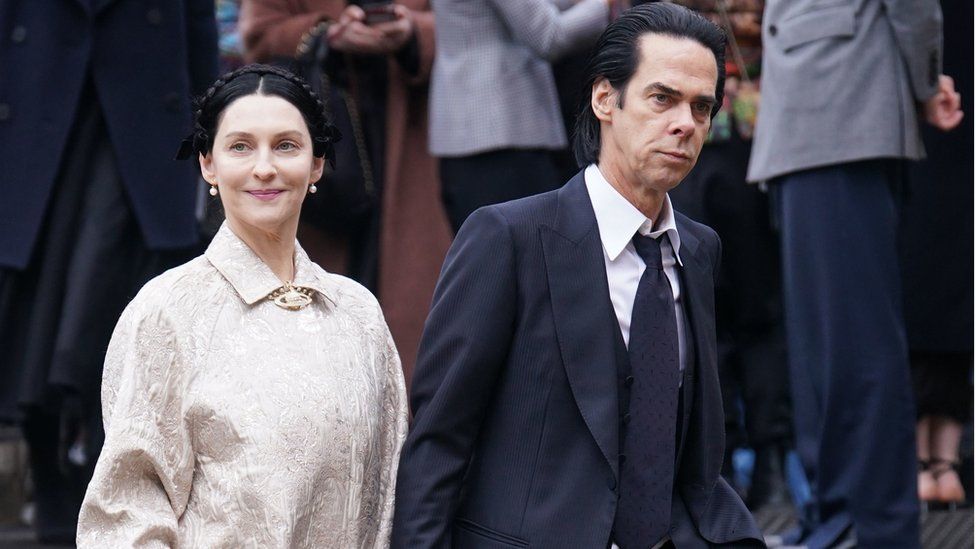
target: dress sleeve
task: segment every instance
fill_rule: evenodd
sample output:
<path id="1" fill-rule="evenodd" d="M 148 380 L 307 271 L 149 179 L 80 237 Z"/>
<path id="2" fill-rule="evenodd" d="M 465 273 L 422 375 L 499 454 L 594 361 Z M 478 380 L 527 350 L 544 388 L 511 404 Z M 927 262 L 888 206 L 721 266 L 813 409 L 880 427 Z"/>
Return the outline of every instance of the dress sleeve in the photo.
<path id="1" fill-rule="evenodd" d="M 183 415 L 184 376 L 185 366 L 177 342 L 177 332 L 160 307 L 148 307 L 137 298 L 123 314 L 113 334 L 106 356 L 102 388 L 102 404 L 106 439 L 80 511 L 77 538 L 77 547 L 178 547 L 178 522 L 188 501 L 195 460 Z"/>
<path id="2" fill-rule="evenodd" d="M 381 441 L 380 525 L 375 543 L 377 549 L 389 547 L 394 511 L 395 487 L 400 454 L 408 429 L 408 409 L 405 385 L 401 362 L 392 337 L 381 314 L 380 319 L 386 339 L 381 344 L 377 367 L 385 370 L 385 383 L 383 395 L 383 414 L 380 433 Z"/>

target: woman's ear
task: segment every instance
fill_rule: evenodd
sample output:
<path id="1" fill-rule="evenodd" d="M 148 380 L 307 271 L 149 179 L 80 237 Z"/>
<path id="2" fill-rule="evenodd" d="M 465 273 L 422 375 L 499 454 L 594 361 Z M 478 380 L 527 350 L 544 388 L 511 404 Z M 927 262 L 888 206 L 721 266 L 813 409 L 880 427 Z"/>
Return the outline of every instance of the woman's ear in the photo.
<path id="1" fill-rule="evenodd" d="M 199 162 L 202 176 L 206 182 L 212 185 L 217 184 L 216 177 L 213 168 L 213 162 L 212 155 L 201 153 L 199 155 Z"/>
<path id="2" fill-rule="evenodd" d="M 326 159 L 323 157 L 313 157 L 312 164 L 312 171 L 311 171 L 309 184 L 314 184 L 320 180 L 323 174 Z"/>

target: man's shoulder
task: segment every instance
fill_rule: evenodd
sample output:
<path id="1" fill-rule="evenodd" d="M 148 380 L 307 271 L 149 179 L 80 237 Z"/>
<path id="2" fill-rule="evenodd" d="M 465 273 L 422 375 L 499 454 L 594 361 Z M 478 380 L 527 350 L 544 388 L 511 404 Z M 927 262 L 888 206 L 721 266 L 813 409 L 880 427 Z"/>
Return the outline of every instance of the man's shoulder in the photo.
<path id="1" fill-rule="evenodd" d="M 559 190 L 555 190 L 544 193 L 480 208 L 473 213 L 465 223 L 483 223 L 489 219 L 502 224 L 517 232 L 523 230 L 534 230 L 541 225 L 550 225 L 556 214 Z"/>
<path id="2" fill-rule="evenodd" d="M 718 238 L 716 231 L 709 226 L 694 220 L 680 212 L 674 209 L 675 222 L 679 231 L 686 231 L 693 235 L 699 239 L 703 239 L 710 241 Z"/>

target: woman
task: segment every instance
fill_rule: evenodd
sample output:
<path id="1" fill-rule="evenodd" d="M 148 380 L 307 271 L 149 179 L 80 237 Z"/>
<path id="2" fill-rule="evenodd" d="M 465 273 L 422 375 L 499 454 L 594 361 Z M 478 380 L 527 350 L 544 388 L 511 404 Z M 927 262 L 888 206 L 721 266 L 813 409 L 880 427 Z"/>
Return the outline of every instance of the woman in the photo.
<path id="1" fill-rule="evenodd" d="M 220 195 L 227 219 L 204 255 L 149 282 L 127 308 L 117 326 L 106 357 L 102 393 L 106 441 L 79 517 L 79 547 L 144 546 L 156 542 L 175 547 L 385 547 L 388 543 L 397 459 L 406 429 L 405 391 L 398 356 L 375 298 L 355 282 L 326 272 L 311 261 L 295 240 L 301 203 L 321 175 L 336 134 L 324 117 L 322 103 L 300 79 L 281 69 L 252 64 L 219 79 L 198 103 L 196 133 L 181 148 L 181 156 L 198 153 L 201 170 L 214 195 Z"/>

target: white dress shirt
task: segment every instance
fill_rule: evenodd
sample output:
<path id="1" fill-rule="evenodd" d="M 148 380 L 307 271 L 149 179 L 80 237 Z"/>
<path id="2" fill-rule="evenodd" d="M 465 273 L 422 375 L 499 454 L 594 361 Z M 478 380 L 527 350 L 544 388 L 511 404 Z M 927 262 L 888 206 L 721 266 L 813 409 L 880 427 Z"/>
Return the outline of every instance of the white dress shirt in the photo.
<path id="1" fill-rule="evenodd" d="M 682 265 L 680 257 L 680 239 L 675 223 L 670 198 L 666 195 L 658 220 L 649 219 L 615 189 L 606 179 L 595 164 L 591 164 L 584 172 L 585 183 L 594 211 L 603 247 L 610 297 L 625 344 L 629 345 L 631 317 L 639 281 L 645 269 L 645 264 L 636 251 L 631 239 L 638 233 L 655 238 L 666 233 L 668 237 L 660 239 L 664 272 L 672 288 L 677 326 L 680 369 L 685 369 L 687 359 L 684 315 L 681 303 L 682 295 L 677 268 Z"/>

